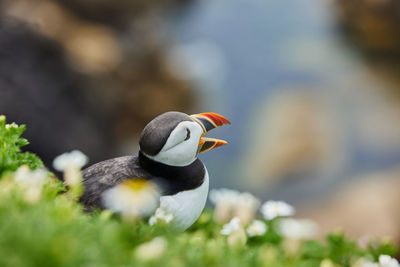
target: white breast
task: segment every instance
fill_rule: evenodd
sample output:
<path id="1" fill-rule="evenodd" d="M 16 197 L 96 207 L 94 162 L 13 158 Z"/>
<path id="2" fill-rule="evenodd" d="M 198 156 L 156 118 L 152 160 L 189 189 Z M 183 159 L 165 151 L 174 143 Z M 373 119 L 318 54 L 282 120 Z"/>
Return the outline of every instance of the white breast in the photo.
<path id="1" fill-rule="evenodd" d="M 197 220 L 204 208 L 207 198 L 209 186 L 209 176 L 206 168 L 205 171 L 205 176 L 203 184 L 199 187 L 195 189 L 191 190 L 183 191 L 171 196 L 162 196 L 160 199 L 160 208 L 161 208 L 170 213 L 173 214 L 174 218 L 172 224 L 182 231 L 186 230 L 189 227 Z"/>

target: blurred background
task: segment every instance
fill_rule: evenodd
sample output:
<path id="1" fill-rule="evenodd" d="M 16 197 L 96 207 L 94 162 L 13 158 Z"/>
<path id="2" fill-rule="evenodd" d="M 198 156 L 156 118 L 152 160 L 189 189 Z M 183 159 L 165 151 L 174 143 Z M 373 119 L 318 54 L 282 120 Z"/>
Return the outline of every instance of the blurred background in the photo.
<path id="1" fill-rule="evenodd" d="M 138 137 L 142 128 L 155 116 L 165 111 L 177 110 L 189 113 L 218 112 L 231 120 L 232 126 L 220 128 L 209 135 L 229 140 L 229 146 L 200 155 L 211 174 L 211 186 L 232 188 L 251 192 L 263 199 L 285 200 L 298 208 L 298 216 L 314 219 L 321 225 L 322 233 L 340 227 L 356 238 L 368 235 L 391 236 L 400 239 L 400 2 L 395 0 L 299 0 L 283 1 L 260 0 L 0 0 L 0 114 L 5 114 L 9 120 L 29 126 L 25 135 L 32 143 L 26 148 L 42 157 L 49 169 L 54 156 L 77 148 L 89 155 L 92 164 L 111 157 L 136 153 Z"/>

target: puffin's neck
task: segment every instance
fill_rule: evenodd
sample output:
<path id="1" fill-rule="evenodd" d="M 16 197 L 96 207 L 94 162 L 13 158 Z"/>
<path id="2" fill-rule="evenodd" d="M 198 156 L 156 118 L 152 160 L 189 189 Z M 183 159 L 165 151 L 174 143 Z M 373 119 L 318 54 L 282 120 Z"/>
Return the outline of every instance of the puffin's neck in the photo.
<path id="1" fill-rule="evenodd" d="M 161 177 L 173 181 L 187 184 L 189 187 L 194 186 L 194 188 L 202 184 L 204 179 L 205 173 L 205 169 L 203 163 L 198 159 L 189 165 L 185 166 L 173 166 L 164 164 L 153 160 L 149 158 L 140 151 L 139 152 L 138 159 L 141 167 L 152 175 L 157 177 Z"/>

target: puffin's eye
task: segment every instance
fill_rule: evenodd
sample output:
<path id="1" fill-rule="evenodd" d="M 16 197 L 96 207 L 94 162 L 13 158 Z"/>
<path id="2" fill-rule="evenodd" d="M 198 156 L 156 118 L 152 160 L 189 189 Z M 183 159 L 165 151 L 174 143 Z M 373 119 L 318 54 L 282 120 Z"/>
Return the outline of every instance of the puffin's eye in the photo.
<path id="1" fill-rule="evenodd" d="M 190 130 L 188 129 L 186 129 L 187 133 L 186 138 L 183 140 L 185 141 L 189 139 L 190 137 Z"/>

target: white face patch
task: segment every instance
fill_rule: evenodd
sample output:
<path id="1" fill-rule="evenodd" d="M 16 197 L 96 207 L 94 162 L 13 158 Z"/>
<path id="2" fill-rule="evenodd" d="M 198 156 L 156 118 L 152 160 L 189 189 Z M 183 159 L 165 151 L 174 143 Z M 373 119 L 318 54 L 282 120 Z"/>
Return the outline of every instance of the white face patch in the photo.
<path id="1" fill-rule="evenodd" d="M 184 121 L 179 123 L 171 133 L 165 144 L 159 153 L 154 156 L 145 155 L 158 162 L 174 166 L 186 166 L 190 164 L 197 158 L 197 154 L 199 142 L 201 136 L 203 132 L 203 130 L 199 124 L 193 121 Z M 185 140 L 188 136 L 188 132 L 190 136 L 187 140 Z"/>

